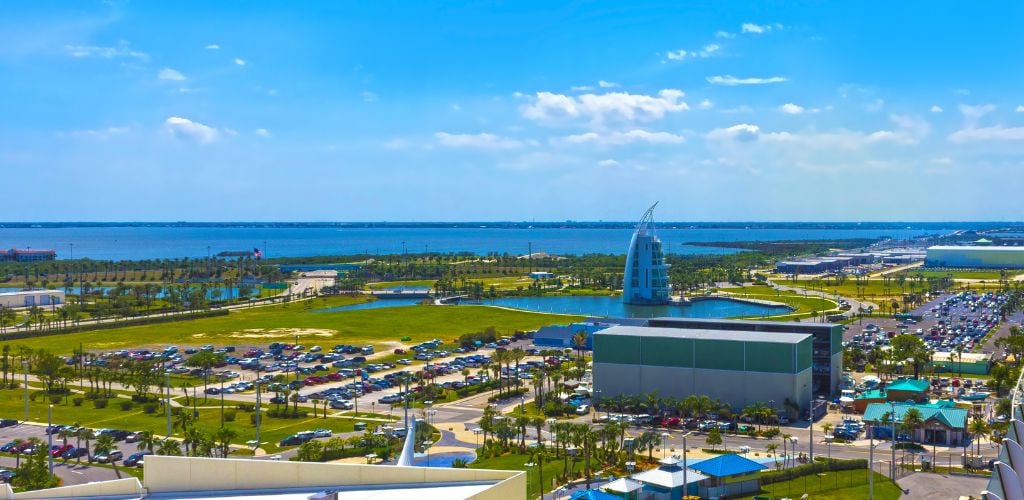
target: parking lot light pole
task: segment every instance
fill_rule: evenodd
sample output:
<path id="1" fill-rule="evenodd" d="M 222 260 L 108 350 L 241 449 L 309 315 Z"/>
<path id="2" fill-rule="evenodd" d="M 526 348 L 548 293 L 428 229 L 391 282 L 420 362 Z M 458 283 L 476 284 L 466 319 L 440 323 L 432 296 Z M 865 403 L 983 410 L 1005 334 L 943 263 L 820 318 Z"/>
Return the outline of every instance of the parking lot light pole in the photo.
<path id="1" fill-rule="evenodd" d="M 166 420 L 166 430 L 167 436 L 169 439 L 172 433 L 171 419 L 170 396 L 171 386 L 170 382 L 169 373 L 165 373 L 165 382 L 166 394 L 165 398 Z"/>
<path id="2" fill-rule="evenodd" d="M 224 416 L 224 378 L 222 375 L 221 377 L 220 398 L 221 402 L 220 423 L 221 427 L 223 428 L 225 423 Z"/>
<path id="3" fill-rule="evenodd" d="M 48 449 L 49 471 L 51 482 L 53 481 L 54 470 L 53 459 L 53 441 L 52 416 L 53 404 L 48 405 L 48 425 L 47 429 L 48 441 Z"/>
<path id="4" fill-rule="evenodd" d="M 23 373 L 24 379 L 24 422 L 28 422 L 29 418 L 28 379 L 28 364 L 27 360 L 22 360 Z"/>
<path id="5" fill-rule="evenodd" d="M 671 436 L 669 433 L 665 432 L 661 434 L 661 435 L 663 443 L 663 458 L 667 458 L 667 439 Z"/>

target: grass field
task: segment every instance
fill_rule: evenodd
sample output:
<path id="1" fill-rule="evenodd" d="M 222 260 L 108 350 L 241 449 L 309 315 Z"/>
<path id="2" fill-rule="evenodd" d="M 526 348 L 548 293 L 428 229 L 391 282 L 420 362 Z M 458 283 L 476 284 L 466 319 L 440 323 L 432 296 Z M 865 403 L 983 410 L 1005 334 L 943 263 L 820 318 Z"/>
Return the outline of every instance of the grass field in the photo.
<path id="1" fill-rule="evenodd" d="M 755 496 L 777 498 L 800 498 L 806 493 L 808 499 L 853 500 L 861 500 L 869 498 L 867 469 L 860 470 L 832 472 L 806 476 L 787 481 L 763 486 L 761 493 L 736 498 L 751 499 Z M 873 494 L 875 499 L 887 500 L 900 498 L 902 491 L 884 476 L 875 472 Z"/>
<path id="2" fill-rule="evenodd" d="M 113 428 L 132 431 L 151 430 L 161 436 L 166 435 L 166 415 L 162 408 L 152 415 L 144 413 L 141 405 L 137 404 L 132 409 L 124 411 L 117 405 L 125 398 L 110 399 L 107 408 L 96 409 L 92 402 L 87 400 L 77 407 L 70 403 L 55 404 L 53 414 L 54 422 L 60 424 L 77 424 L 94 429 Z M 350 432 L 354 430 L 354 423 L 361 419 L 343 418 L 321 418 L 279 419 L 264 416 L 260 440 L 265 443 L 262 447 L 269 452 L 279 451 L 278 442 L 285 437 L 298 431 L 327 428 L 335 432 Z M 220 426 L 220 400 L 213 396 L 204 400 L 201 394 L 197 402 L 199 414 L 197 427 L 207 434 L 213 434 Z M 24 416 L 24 389 L 2 389 L 0 393 L 0 416 L 22 420 Z M 255 426 L 250 423 L 249 414 L 243 411 L 237 411 L 235 421 L 226 423 L 227 427 L 234 429 L 239 434 L 232 442 L 239 445 L 255 438 Z M 30 396 L 34 391 L 38 396 L 29 402 L 29 421 L 46 423 L 49 400 L 41 391 L 30 390 Z M 135 451 L 137 445 L 120 443 L 121 450 L 128 452 Z M 226 400 L 225 408 L 232 411 L 237 403 Z M 180 430 L 175 430 L 173 435 L 181 437 Z M 184 403 L 184 398 L 178 398 L 177 402 Z M 360 416 L 366 410 L 361 407 Z M 76 393 L 71 399 L 82 395 Z"/>
<path id="3" fill-rule="evenodd" d="M 372 290 L 399 287 L 428 287 L 432 289 L 437 280 L 406 280 L 404 281 L 395 281 L 368 283 L 367 287 Z"/>
<path id="4" fill-rule="evenodd" d="M 500 470 L 514 470 L 527 471 L 529 499 L 539 496 L 539 475 L 536 467 L 528 468 L 524 464 L 531 463 L 531 455 L 514 453 L 493 458 L 480 458 L 470 464 L 470 468 Z M 565 461 L 560 457 L 556 459 L 552 458 L 546 459 L 543 466 L 543 475 L 546 493 L 551 492 L 551 479 L 563 474 Z M 572 466 L 574 471 L 579 472 L 584 470 L 584 460 L 579 460 Z M 597 461 L 592 459 L 591 467 L 597 468 Z M 596 471 L 591 473 L 596 475 Z"/>
<path id="5" fill-rule="evenodd" d="M 481 306 L 418 306 L 327 312 L 314 312 L 318 309 L 357 303 L 367 300 L 361 297 L 326 297 L 315 299 L 309 309 L 301 302 L 233 311 L 230 315 L 210 318 L 17 340 L 13 344 L 48 349 L 59 354 L 69 353 L 80 343 L 88 350 L 146 347 L 153 348 L 170 344 L 182 346 L 209 344 L 242 346 L 266 344 L 273 341 L 293 341 L 297 335 L 304 344 L 373 344 L 382 349 L 397 344 L 402 337 L 408 336 L 415 342 L 437 338 L 450 341 L 462 334 L 480 331 L 492 325 L 503 334 L 532 329 L 551 324 L 578 321 L 581 317 L 552 315 Z"/>
<path id="6" fill-rule="evenodd" d="M 811 315 L 815 311 L 819 312 L 835 309 L 838 305 L 833 301 L 821 298 L 796 294 L 789 292 L 780 292 L 765 286 L 723 288 L 718 291 L 731 294 L 739 298 L 746 298 L 784 303 L 797 309 L 791 313 L 781 316 L 785 318 L 804 317 Z"/>

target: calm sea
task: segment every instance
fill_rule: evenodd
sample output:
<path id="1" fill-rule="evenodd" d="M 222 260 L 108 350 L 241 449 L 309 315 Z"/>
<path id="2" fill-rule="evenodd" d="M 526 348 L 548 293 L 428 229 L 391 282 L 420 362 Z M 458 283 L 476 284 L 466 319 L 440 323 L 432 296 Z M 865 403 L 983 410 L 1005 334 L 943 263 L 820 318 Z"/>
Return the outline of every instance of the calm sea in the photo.
<path id="1" fill-rule="evenodd" d="M 468 252 L 481 255 L 492 253 L 526 254 L 530 243 L 534 252 L 547 252 L 552 254 L 625 253 L 632 231 L 628 229 L 561 228 L 328 228 L 171 227 L 64 227 L 58 228 L 0 228 L 0 249 L 16 248 L 55 249 L 61 259 L 69 258 L 73 244 L 74 257 L 111 260 L 201 257 L 223 251 L 251 251 L 256 247 L 266 250 L 266 257 L 369 254 L 391 254 L 428 252 Z M 658 228 L 658 233 L 668 252 L 694 254 L 728 253 L 732 250 L 686 245 L 690 242 L 733 241 L 766 241 L 890 237 L 901 239 L 928 234 L 944 233 L 960 228 L 952 227 L 948 229 L 827 229 Z"/>

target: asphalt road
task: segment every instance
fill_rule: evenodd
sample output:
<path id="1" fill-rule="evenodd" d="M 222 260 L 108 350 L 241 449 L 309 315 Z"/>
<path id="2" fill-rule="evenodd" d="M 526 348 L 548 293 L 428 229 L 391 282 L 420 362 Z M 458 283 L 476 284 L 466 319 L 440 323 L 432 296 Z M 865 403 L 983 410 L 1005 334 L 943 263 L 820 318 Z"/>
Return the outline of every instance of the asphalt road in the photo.
<path id="1" fill-rule="evenodd" d="M 94 467 L 83 461 L 82 465 L 78 466 L 75 461 L 69 461 L 68 465 L 63 465 L 63 461 L 54 459 L 54 473 L 63 480 L 65 485 L 80 484 L 97 481 L 116 479 L 116 475 L 112 469 L 104 467 Z M 31 437 L 39 438 L 46 444 L 47 438 L 44 425 L 20 424 L 12 427 L 0 428 L 0 444 L 17 439 L 25 440 Z M 0 466 L 14 469 L 18 461 L 15 457 L 0 457 Z M 119 448 L 127 455 L 136 451 L 135 445 L 121 442 Z M 53 440 L 54 444 L 63 444 L 62 440 L 54 436 Z M 69 440 L 69 444 L 74 444 L 74 440 Z"/>

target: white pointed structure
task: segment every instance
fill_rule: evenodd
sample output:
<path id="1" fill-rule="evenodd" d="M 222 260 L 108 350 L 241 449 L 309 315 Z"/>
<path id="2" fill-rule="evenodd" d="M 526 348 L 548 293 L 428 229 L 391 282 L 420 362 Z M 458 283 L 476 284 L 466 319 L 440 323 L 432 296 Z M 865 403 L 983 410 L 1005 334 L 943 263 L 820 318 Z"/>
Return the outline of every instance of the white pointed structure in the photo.
<path id="1" fill-rule="evenodd" d="M 658 203 L 654 203 L 644 214 L 640 220 L 632 237 L 627 255 L 623 284 L 623 302 L 627 304 L 642 305 L 655 305 L 667 303 L 670 297 L 670 290 L 668 282 L 668 273 L 669 265 L 665 264 L 661 241 L 655 234 L 653 211 Z"/>
<path id="2" fill-rule="evenodd" d="M 415 442 L 416 431 L 415 424 L 415 419 L 407 419 L 406 428 L 406 435 L 401 454 L 396 465 L 401 466 L 414 466 Z"/>

